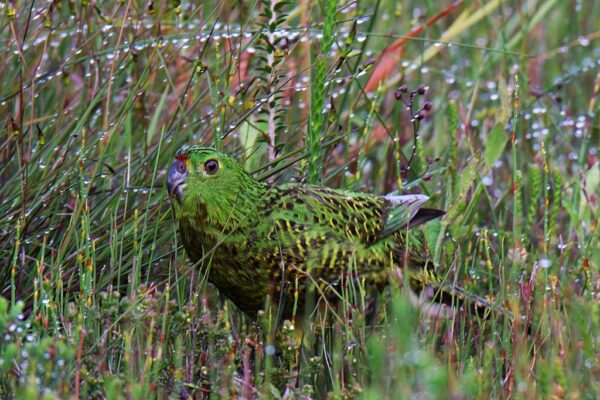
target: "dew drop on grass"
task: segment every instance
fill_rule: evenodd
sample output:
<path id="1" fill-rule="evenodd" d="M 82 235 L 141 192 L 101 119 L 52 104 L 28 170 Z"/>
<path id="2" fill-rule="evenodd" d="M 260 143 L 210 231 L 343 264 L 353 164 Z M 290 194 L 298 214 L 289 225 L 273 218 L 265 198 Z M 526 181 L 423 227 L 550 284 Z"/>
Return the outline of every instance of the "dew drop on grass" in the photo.
<path id="1" fill-rule="evenodd" d="M 274 346 L 270 344 L 265 346 L 265 353 L 270 356 L 274 355 L 275 353 L 275 346 Z"/>
<path id="2" fill-rule="evenodd" d="M 369 20 L 369 16 L 361 16 L 356 19 L 356 24 L 359 25 L 364 23 L 368 21 Z"/>
<path id="3" fill-rule="evenodd" d="M 578 40 L 580 45 L 583 47 L 587 47 L 590 43 L 590 39 L 586 37 L 580 37 Z"/>

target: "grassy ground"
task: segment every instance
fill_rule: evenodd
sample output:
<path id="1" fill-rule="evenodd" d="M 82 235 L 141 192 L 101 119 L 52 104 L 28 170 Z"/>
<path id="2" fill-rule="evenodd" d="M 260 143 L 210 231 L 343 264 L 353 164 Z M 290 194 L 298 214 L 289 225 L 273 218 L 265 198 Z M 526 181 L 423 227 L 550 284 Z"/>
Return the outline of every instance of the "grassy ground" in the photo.
<path id="1" fill-rule="evenodd" d="M 128 398 L 279 397 L 285 393 L 290 398 L 555 398 L 592 399 L 600 397 L 600 252 L 598 226 L 599 169 L 600 3 L 587 1 L 391 1 L 209 2 L 64 1 L 28 2 L 0 1 L 0 398 Z M 425 228 L 428 247 L 445 278 L 514 312 L 515 323 L 494 315 L 484 321 L 463 311 L 450 318 L 431 318 L 409 304 L 403 291 L 391 288 L 371 324 L 365 321 L 361 298 L 341 301 L 329 326 L 322 325 L 322 315 L 277 329 L 267 315 L 256 322 L 246 318 L 201 278 L 183 254 L 164 185 L 164 176 L 176 150 L 185 142 L 216 146 L 234 154 L 262 179 L 285 183 L 293 179 L 376 193 L 426 193 L 432 206 L 449 210 L 446 218 Z M 295 332 L 302 329 L 312 345 L 300 346 Z M 410 103 L 410 93 L 421 85 L 426 93 Z"/>

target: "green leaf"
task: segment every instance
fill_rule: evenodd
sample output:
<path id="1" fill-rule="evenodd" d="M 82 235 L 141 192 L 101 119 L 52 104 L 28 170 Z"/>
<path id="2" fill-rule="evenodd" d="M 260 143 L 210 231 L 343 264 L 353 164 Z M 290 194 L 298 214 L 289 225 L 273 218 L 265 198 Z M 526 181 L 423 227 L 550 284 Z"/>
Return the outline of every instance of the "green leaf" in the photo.
<path id="1" fill-rule="evenodd" d="M 471 158 L 465 168 L 460 172 L 460 191 L 457 197 L 447 211 L 442 223 L 444 226 L 448 226 L 457 221 L 459 217 L 464 217 L 462 213 L 467 205 L 467 196 L 475 181 L 482 162 L 479 157 L 479 152 L 473 157 Z"/>
<path id="2" fill-rule="evenodd" d="M 436 248 L 437 239 L 441 231 L 441 219 L 436 219 L 424 225 L 422 229 L 423 229 L 425 240 L 428 248 L 432 250 Z"/>
<path id="3" fill-rule="evenodd" d="M 499 124 L 496 124 L 492 129 L 488 136 L 485 151 L 485 156 L 486 168 L 489 169 L 498 159 L 501 155 L 505 147 L 508 137 L 505 135 L 503 127 Z"/>
<path id="4" fill-rule="evenodd" d="M 244 157 L 245 159 L 244 166 L 248 171 L 252 171 L 256 169 L 260 166 L 262 155 L 268 150 L 268 146 L 258 140 L 262 135 L 259 129 L 256 128 L 255 123 L 254 124 L 251 119 L 241 124 L 239 130 L 241 143 L 244 149 Z M 260 123 L 257 120 L 256 123 Z"/>
<path id="5" fill-rule="evenodd" d="M 160 135 L 159 123 L 161 117 L 163 113 L 163 110 L 165 107 L 170 88 L 166 84 L 165 88 L 156 108 L 155 109 L 148 127 L 146 138 L 147 145 L 150 146 L 155 135 Z"/>
<path id="6" fill-rule="evenodd" d="M 586 189 L 590 194 L 597 193 L 598 188 L 600 187 L 600 165 L 596 163 L 596 165 L 589 169 L 585 175 L 585 185 Z"/>
<path id="7" fill-rule="evenodd" d="M 600 169 L 598 164 L 596 164 L 585 173 L 585 178 L 584 185 L 586 185 L 581 187 L 582 193 L 580 200 L 580 206 L 579 217 L 585 215 L 585 210 L 589 208 L 592 209 L 594 204 L 589 203 L 586 195 L 586 191 L 588 196 L 598 192 L 598 188 L 600 187 Z"/>

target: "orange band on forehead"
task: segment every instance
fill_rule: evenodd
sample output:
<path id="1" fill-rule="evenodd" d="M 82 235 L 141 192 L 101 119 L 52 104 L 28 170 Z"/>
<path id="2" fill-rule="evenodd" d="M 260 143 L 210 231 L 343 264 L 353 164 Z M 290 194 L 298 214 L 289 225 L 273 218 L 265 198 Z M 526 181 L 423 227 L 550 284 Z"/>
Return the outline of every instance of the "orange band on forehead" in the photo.
<path id="1" fill-rule="evenodd" d="M 177 161 L 187 161 L 189 158 L 190 157 L 186 154 L 177 154 L 175 158 L 176 158 Z"/>

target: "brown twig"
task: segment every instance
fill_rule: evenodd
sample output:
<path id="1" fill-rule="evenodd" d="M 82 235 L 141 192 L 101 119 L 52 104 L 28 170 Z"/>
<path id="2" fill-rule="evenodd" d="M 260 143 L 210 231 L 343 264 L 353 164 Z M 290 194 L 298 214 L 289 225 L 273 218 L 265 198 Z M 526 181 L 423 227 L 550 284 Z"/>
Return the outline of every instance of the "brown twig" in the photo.
<path id="1" fill-rule="evenodd" d="M 80 335 L 80 338 L 77 353 L 77 365 L 75 373 L 75 398 L 79 400 L 80 380 L 80 374 L 81 364 L 83 349 L 85 338 L 87 334 L 86 330 L 82 328 Z"/>

